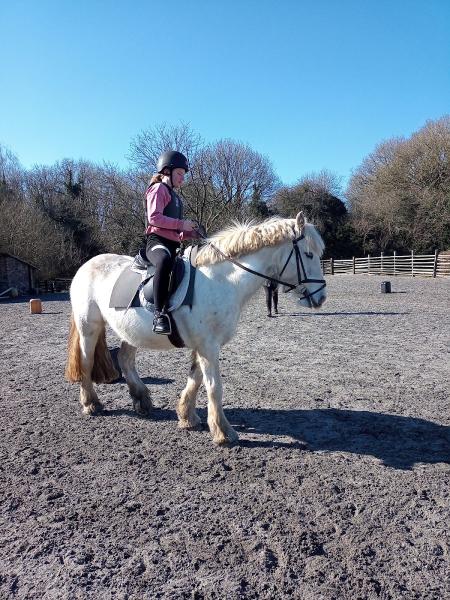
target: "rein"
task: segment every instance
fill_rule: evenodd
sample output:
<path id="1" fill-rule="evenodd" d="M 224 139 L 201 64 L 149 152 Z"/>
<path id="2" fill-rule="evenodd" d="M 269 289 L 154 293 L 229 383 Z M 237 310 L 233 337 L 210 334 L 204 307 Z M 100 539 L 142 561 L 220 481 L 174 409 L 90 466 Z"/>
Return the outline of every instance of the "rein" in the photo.
<path id="1" fill-rule="evenodd" d="M 281 277 L 287 266 L 294 252 L 295 252 L 298 283 L 295 285 L 267 275 L 258 272 L 246 266 L 224 253 L 216 246 L 210 242 L 207 243 L 217 252 L 228 261 L 248 272 L 270 281 L 273 281 L 284 286 L 289 288 L 286 293 L 291 291 L 299 286 L 303 286 L 301 299 L 308 299 L 326 287 L 326 281 L 323 279 L 312 279 L 307 277 L 306 272 L 300 250 L 297 244 L 300 240 L 304 239 L 304 235 L 302 234 L 292 240 L 293 247 L 280 274 Z M 323 285 L 310 294 L 304 286 L 305 283 L 320 283 Z M 303 280 L 300 271 L 303 270 L 305 277 Z M 206 238 L 202 236 L 204 240 Z"/>

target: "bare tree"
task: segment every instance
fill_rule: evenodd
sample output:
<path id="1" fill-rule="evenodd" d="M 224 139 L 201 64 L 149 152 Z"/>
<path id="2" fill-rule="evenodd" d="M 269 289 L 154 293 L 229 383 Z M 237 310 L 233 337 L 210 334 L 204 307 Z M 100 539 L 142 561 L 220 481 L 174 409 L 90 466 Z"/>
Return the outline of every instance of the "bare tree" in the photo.
<path id="1" fill-rule="evenodd" d="M 23 170 L 18 159 L 10 149 L 0 144 L 0 193 L 4 195 L 8 192 L 13 193 L 17 196 L 22 194 L 23 174 Z"/>
<path id="2" fill-rule="evenodd" d="M 324 238 L 326 250 L 326 256 L 339 257 L 353 256 L 358 250 L 358 242 L 348 221 L 347 205 L 337 196 L 342 194 L 341 178 L 327 169 L 322 171 L 309 173 L 299 179 L 297 183 L 292 186 L 282 187 L 276 194 L 271 204 L 271 208 L 277 213 L 285 217 L 293 217 L 301 210 L 318 228 Z"/>
<path id="3" fill-rule="evenodd" d="M 285 217 L 293 217 L 302 209 L 310 219 L 312 219 L 323 233 L 328 225 L 335 223 L 345 217 L 347 211 L 344 202 L 338 197 L 342 194 L 341 179 L 337 174 L 327 170 L 309 173 L 300 178 L 294 186 L 285 186 L 279 189 L 273 198 L 272 206 L 275 211 Z M 328 223 L 331 219 L 332 223 Z"/>
<path id="4" fill-rule="evenodd" d="M 145 215 L 143 203 L 144 193 L 141 182 L 135 171 L 120 171 L 112 165 L 105 165 L 103 172 L 103 200 L 104 204 L 103 217 L 103 228 L 108 250 L 112 252 L 134 254 L 142 243 L 145 227 Z"/>
<path id="5" fill-rule="evenodd" d="M 163 152 L 171 149 L 181 152 L 186 155 L 191 165 L 195 160 L 197 153 L 202 146 L 202 141 L 200 135 L 194 132 L 188 124 L 182 122 L 178 125 L 173 126 L 163 123 L 145 130 L 138 134 L 132 139 L 127 157 L 137 171 L 144 173 L 147 178 L 149 174 L 155 172 L 158 158 Z"/>
<path id="6" fill-rule="evenodd" d="M 307 188 L 316 195 L 322 194 L 326 194 L 338 197 L 342 196 L 343 193 L 342 188 L 342 177 L 327 169 L 322 169 L 321 171 L 308 173 L 301 177 L 295 185 L 294 187 L 302 187 Z"/>
<path id="7" fill-rule="evenodd" d="M 209 145 L 199 152 L 192 168 L 192 178 L 183 191 L 190 214 L 194 218 L 203 224 L 207 230 L 214 230 L 233 219 L 242 219 L 248 216 L 248 206 L 257 194 L 260 202 L 267 202 L 271 197 L 279 183 L 278 179 L 269 160 L 245 144 L 231 140 L 226 139 Z"/>
<path id="8" fill-rule="evenodd" d="M 354 173 L 349 183 L 347 195 L 354 225 L 364 238 L 365 250 L 370 251 L 394 249 L 408 251 L 413 248 L 419 251 L 429 251 L 447 248 L 450 244 L 450 117 L 444 117 L 436 121 L 428 121 L 424 127 L 407 139 L 395 138 L 379 145 Z"/>

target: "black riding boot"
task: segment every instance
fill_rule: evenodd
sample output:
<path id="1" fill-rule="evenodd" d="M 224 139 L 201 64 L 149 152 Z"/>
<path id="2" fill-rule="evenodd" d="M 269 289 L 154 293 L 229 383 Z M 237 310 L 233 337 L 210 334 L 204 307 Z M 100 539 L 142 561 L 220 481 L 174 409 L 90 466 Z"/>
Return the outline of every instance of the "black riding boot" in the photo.
<path id="1" fill-rule="evenodd" d="M 155 311 L 153 323 L 153 332 L 164 335 L 171 335 L 171 326 L 169 317 L 165 312 Z"/>
<path id="2" fill-rule="evenodd" d="M 264 289 L 266 297 L 267 316 L 272 318 L 272 291 L 269 287 L 265 286 Z"/>

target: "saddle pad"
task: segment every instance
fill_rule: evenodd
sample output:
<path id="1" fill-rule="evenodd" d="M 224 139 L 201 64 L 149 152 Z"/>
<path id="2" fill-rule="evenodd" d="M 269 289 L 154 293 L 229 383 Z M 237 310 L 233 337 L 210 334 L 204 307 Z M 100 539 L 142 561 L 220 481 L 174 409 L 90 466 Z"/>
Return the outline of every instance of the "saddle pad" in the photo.
<path id="1" fill-rule="evenodd" d="M 125 267 L 119 275 L 114 285 L 111 295 L 109 305 L 110 308 L 127 308 L 132 301 L 136 293 L 136 291 L 142 281 L 142 275 L 131 270 L 131 261 L 130 264 Z"/>
<path id="2" fill-rule="evenodd" d="M 109 308 L 129 308 L 143 279 L 142 275 L 131 270 L 132 261 L 122 271 L 119 275 L 113 287 L 109 303 Z M 184 272 L 182 280 L 172 296 L 170 297 L 168 311 L 173 311 L 180 307 L 184 300 L 189 287 L 190 273 L 190 264 L 188 258 L 183 257 Z"/>

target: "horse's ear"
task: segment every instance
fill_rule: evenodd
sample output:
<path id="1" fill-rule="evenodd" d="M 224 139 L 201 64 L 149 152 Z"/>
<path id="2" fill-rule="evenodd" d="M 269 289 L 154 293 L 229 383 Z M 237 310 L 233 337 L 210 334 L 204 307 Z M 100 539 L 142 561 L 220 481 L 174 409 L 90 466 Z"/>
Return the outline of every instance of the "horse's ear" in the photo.
<path id="1" fill-rule="evenodd" d="M 296 223 L 299 233 L 301 233 L 304 226 L 305 226 L 306 220 L 304 215 L 302 211 L 301 211 L 297 214 L 296 219 Z"/>

